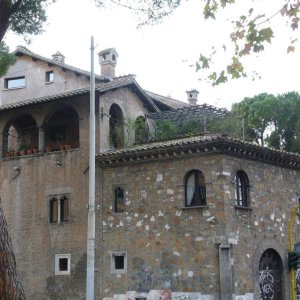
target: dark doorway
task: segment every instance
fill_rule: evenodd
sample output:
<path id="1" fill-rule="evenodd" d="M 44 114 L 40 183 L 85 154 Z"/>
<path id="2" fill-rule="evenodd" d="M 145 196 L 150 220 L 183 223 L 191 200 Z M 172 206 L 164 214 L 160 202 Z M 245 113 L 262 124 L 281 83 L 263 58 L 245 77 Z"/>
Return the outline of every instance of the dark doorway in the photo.
<path id="1" fill-rule="evenodd" d="M 259 269 L 259 282 L 260 296 L 260 300 L 283 300 L 282 275 L 283 267 L 281 258 L 277 252 L 273 249 L 267 249 L 262 255 L 260 260 Z"/>

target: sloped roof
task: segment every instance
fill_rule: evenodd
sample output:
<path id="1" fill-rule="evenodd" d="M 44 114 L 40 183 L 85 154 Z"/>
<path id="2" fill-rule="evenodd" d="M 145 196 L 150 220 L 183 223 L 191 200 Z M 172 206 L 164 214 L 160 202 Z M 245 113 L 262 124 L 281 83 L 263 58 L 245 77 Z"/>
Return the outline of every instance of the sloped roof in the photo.
<path id="1" fill-rule="evenodd" d="M 18 46 L 16 50 L 13 52 L 16 56 L 25 55 L 32 57 L 34 59 L 42 61 L 48 64 L 57 66 L 62 68 L 84 76 L 90 77 L 90 72 L 72 66 L 67 64 L 58 62 L 40 55 L 33 52 L 22 46 Z M 101 75 L 95 75 L 96 80 L 101 81 L 106 81 L 110 80 L 106 77 Z"/>
<path id="2" fill-rule="evenodd" d="M 104 152 L 97 154 L 97 161 L 103 166 L 110 166 L 134 163 L 145 161 L 156 161 L 162 159 L 167 159 L 177 157 L 188 157 L 211 153 L 225 154 L 231 156 L 243 158 L 262 162 L 287 168 L 297 169 L 300 170 L 300 155 L 274 149 L 263 147 L 256 144 L 247 142 L 224 135 L 201 135 L 197 136 L 170 140 L 153 142 L 137 145 L 131 147 Z"/>
<path id="3" fill-rule="evenodd" d="M 129 86 L 133 87 L 134 91 L 139 94 L 141 98 L 145 105 L 149 107 L 150 110 L 157 112 L 159 112 L 158 108 L 152 100 L 147 95 L 139 85 L 136 81 L 134 75 L 125 75 L 127 76 L 116 77 L 112 81 L 108 82 L 101 82 L 95 86 L 95 90 L 101 93 L 107 92 L 107 91 L 123 87 Z M 87 94 L 90 92 L 90 87 L 85 87 L 87 88 L 82 88 L 69 91 L 53 95 L 29 99 L 22 101 L 1 106 L 0 107 L 0 111 L 3 111 L 31 105 L 36 104 L 57 100 L 61 100 L 65 98 Z"/>
<path id="4" fill-rule="evenodd" d="M 166 106 L 170 109 L 174 109 L 186 107 L 190 107 L 191 105 L 172 98 L 170 97 L 166 97 L 149 91 L 145 91 L 150 98 L 156 103 L 157 102 L 161 103 Z"/>
<path id="5" fill-rule="evenodd" d="M 167 110 L 186 107 L 190 107 L 189 103 L 185 103 L 170 97 L 166 97 L 152 92 L 143 90 L 135 80 L 135 75 L 128 75 L 117 77 L 115 77 L 111 82 L 109 78 L 104 76 L 95 74 L 96 83 L 107 82 L 107 85 L 99 86 L 97 88 L 98 91 L 103 92 L 116 88 L 120 87 L 125 86 L 127 80 L 127 84 L 134 84 L 136 87 L 136 91 L 146 100 L 147 104 L 154 108 L 154 111 L 158 112 L 161 110 Z M 73 72 L 79 74 L 90 77 L 90 72 L 72 66 L 67 64 L 58 62 L 35 53 L 22 46 L 18 46 L 16 50 L 13 53 L 18 56 L 22 55 L 26 55 L 34 59 L 42 61 L 50 65 L 54 65 Z M 7 105 L 0 107 L 0 110 L 3 110 L 36 103 L 53 100 L 66 97 L 83 94 L 83 93 L 88 92 L 84 89 L 75 89 L 71 91 L 54 95 L 48 97 L 46 96 L 41 98 L 31 99 L 25 100 L 21 102 Z"/>

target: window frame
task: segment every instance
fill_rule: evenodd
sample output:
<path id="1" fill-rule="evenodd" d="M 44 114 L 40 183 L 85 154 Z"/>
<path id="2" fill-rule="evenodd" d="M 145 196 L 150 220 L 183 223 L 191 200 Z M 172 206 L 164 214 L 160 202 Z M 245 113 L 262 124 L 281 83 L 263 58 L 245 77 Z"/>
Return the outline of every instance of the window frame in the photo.
<path id="1" fill-rule="evenodd" d="M 65 194 L 61 194 L 59 195 L 55 195 L 49 196 L 48 204 L 49 206 L 49 223 L 52 224 L 59 224 L 66 223 L 70 222 L 70 199 L 69 195 Z"/>
<path id="2" fill-rule="evenodd" d="M 205 177 L 204 173 L 200 170 L 196 169 L 192 169 L 186 173 L 184 180 L 185 197 L 184 202 L 184 207 L 187 208 L 200 207 L 204 207 L 207 205 L 206 202 L 207 198 L 206 193 L 206 188 Z M 190 196 L 188 196 L 189 191 L 188 190 L 188 183 L 189 179 L 193 176 L 194 176 L 193 189 L 193 195 L 191 201 L 190 199 L 191 204 L 188 204 Z"/>
<path id="3" fill-rule="evenodd" d="M 11 90 L 25 88 L 26 86 L 26 80 L 25 76 L 17 76 L 19 77 L 15 77 L 5 78 L 4 81 L 4 88 L 7 90 Z M 9 87 L 9 83 L 15 81 L 21 80 L 22 78 L 24 82 L 24 84 L 22 85 L 15 86 L 13 87 Z"/>
<path id="4" fill-rule="evenodd" d="M 235 206 L 239 208 L 249 208 L 250 206 L 250 188 L 249 179 L 245 171 L 241 170 L 238 170 L 235 174 L 234 182 L 235 194 Z"/>
<path id="5" fill-rule="evenodd" d="M 71 275 L 71 254 L 55 254 L 55 275 Z M 60 270 L 60 259 L 67 259 L 68 264 L 67 266 L 67 270 Z"/>
<path id="6" fill-rule="evenodd" d="M 45 74 L 45 83 L 53 83 L 54 81 L 54 71 L 52 70 L 48 71 L 46 71 Z"/>
<path id="7" fill-rule="evenodd" d="M 119 185 L 114 185 L 113 188 L 113 212 L 117 214 L 120 214 L 125 213 L 125 186 L 121 184 Z M 123 207 L 124 207 L 123 211 L 118 211 L 117 208 L 117 200 L 116 189 L 118 189 L 118 188 L 123 190 Z"/>
<path id="8" fill-rule="evenodd" d="M 127 272 L 127 252 L 125 251 L 114 251 L 110 253 L 111 269 L 111 274 L 126 274 Z M 118 269 L 116 268 L 116 264 L 115 257 L 119 257 L 122 256 L 124 257 L 124 268 L 122 269 Z"/>

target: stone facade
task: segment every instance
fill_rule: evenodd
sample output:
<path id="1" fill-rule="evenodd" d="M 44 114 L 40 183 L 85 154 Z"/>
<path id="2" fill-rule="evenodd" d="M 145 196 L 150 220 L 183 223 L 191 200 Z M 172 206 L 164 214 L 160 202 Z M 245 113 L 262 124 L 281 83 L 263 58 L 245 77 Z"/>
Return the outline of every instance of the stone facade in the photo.
<path id="1" fill-rule="evenodd" d="M 287 259 L 289 236 L 289 219 L 299 200 L 300 186 L 300 156 L 263 148 L 221 136 L 203 136 L 178 140 L 135 144 L 136 134 L 133 124 L 137 118 L 143 117 L 151 132 L 152 125 L 147 119 L 147 114 L 171 108 L 173 100 L 143 91 L 132 76 L 117 77 L 110 81 L 97 75 L 96 96 L 96 220 L 95 289 L 96 299 L 132 299 L 145 297 L 150 300 L 238 299 L 243 300 L 258 299 L 267 279 L 276 273 L 267 273 L 269 266 L 275 261 L 280 299 L 290 299 Z M 0 126 L 3 137 L 0 142 L 1 155 L 0 176 L 2 206 L 7 220 L 19 271 L 28 299 L 36 300 L 85 299 L 88 184 L 89 91 L 87 73 L 61 63 L 57 64 L 25 50 L 0 83 L 4 87 L 6 79 L 16 74 L 26 77 L 26 86 L 18 89 L 4 89 L 1 93 Z M 201 205 L 187 205 L 187 178 L 191 171 L 201 171 L 206 198 Z M 247 205 L 237 205 L 237 175 L 241 170 L 245 173 L 249 181 L 247 185 L 249 192 Z M 122 125 L 122 147 L 114 142 L 115 121 Z M 55 69 L 54 83 L 44 83 L 47 68 Z M 18 150 L 19 145 L 26 147 L 27 156 Z M 124 201 L 119 209 L 116 197 Z M 28 151 L 35 147 L 38 151 L 34 153 Z M 69 82 L 67 90 L 63 82 Z M 174 101 L 174 107 L 178 107 L 178 101 Z M 116 191 L 121 191 L 121 196 L 117 196 Z"/>
<path id="2" fill-rule="evenodd" d="M 147 292 L 154 290 L 169 289 L 174 292 L 201 292 L 197 299 L 220 298 L 220 251 L 227 245 L 230 252 L 230 267 L 232 287 L 231 292 L 238 299 L 259 299 L 259 263 L 263 252 L 269 248 L 275 249 L 280 255 L 284 265 L 283 287 L 285 295 L 284 299 L 289 299 L 289 291 L 288 272 L 286 268 L 286 259 L 289 242 L 289 220 L 292 210 L 297 206 L 300 183 L 300 175 L 298 171 L 281 168 L 260 162 L 218 155 L 200 155 L 198 157 L 179 159 L 172 158 L 165 161 L 158 161 L 141 164 L 125 165 L 121 167 L 104 168 L 100 176 L 102 184 L 103 230 L 103 290 L 106 296 L 113 293 L 122 293 L 123 289 Z M 207 206 L 199 208 L 184 208 L 184 175 L 191 169 L 200 169 L 206 177 Z M 235 206 L 235 196 L 234 177 L 237 171 L 242 169 L 248 174 L 250 183 L 250 197 L 251 205 L 248 209 Z M 113 274 L 109 276 L 111 251 L 123 251 L 127 253 L 127 273 L 120 275 Z M 125 186 L 126 194 L 126 212 L 119 214 L 113 213 L 113 187 L 116 183 Z M 101 233 L 101 223 L 98 229 Z"/>

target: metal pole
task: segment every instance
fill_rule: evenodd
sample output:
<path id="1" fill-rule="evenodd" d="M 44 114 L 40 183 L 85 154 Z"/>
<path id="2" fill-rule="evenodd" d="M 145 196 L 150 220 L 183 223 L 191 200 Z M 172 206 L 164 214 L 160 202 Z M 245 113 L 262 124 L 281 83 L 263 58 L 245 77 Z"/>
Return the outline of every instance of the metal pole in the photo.
<path id="1" fill-rule="evenodd" d="M 95 85 L 94 62 L 94 37 L 91 37 L 91 63 L 90 86 L 90 108 L 89 131 L 89 192 L 88 215 L 88 220 L 87 243 L 87 264 L 86 287 L 86 300 L 94 300 L 94 280 L 95 258 Z"/>
<path id="2" fill-rule="evenodd" d="M 293 229 L 293 221 L 300 207 L 300 205 L 298 205 L 294 210 L 290 219 L 289 224 L 289 249 L 291 253 L 294 249 L 292 233 Z M 294 300 L 296 299 L 295 294 L 295 272 L 293 267 L 290 272 L 291 290 L 291 299 Z"/>

